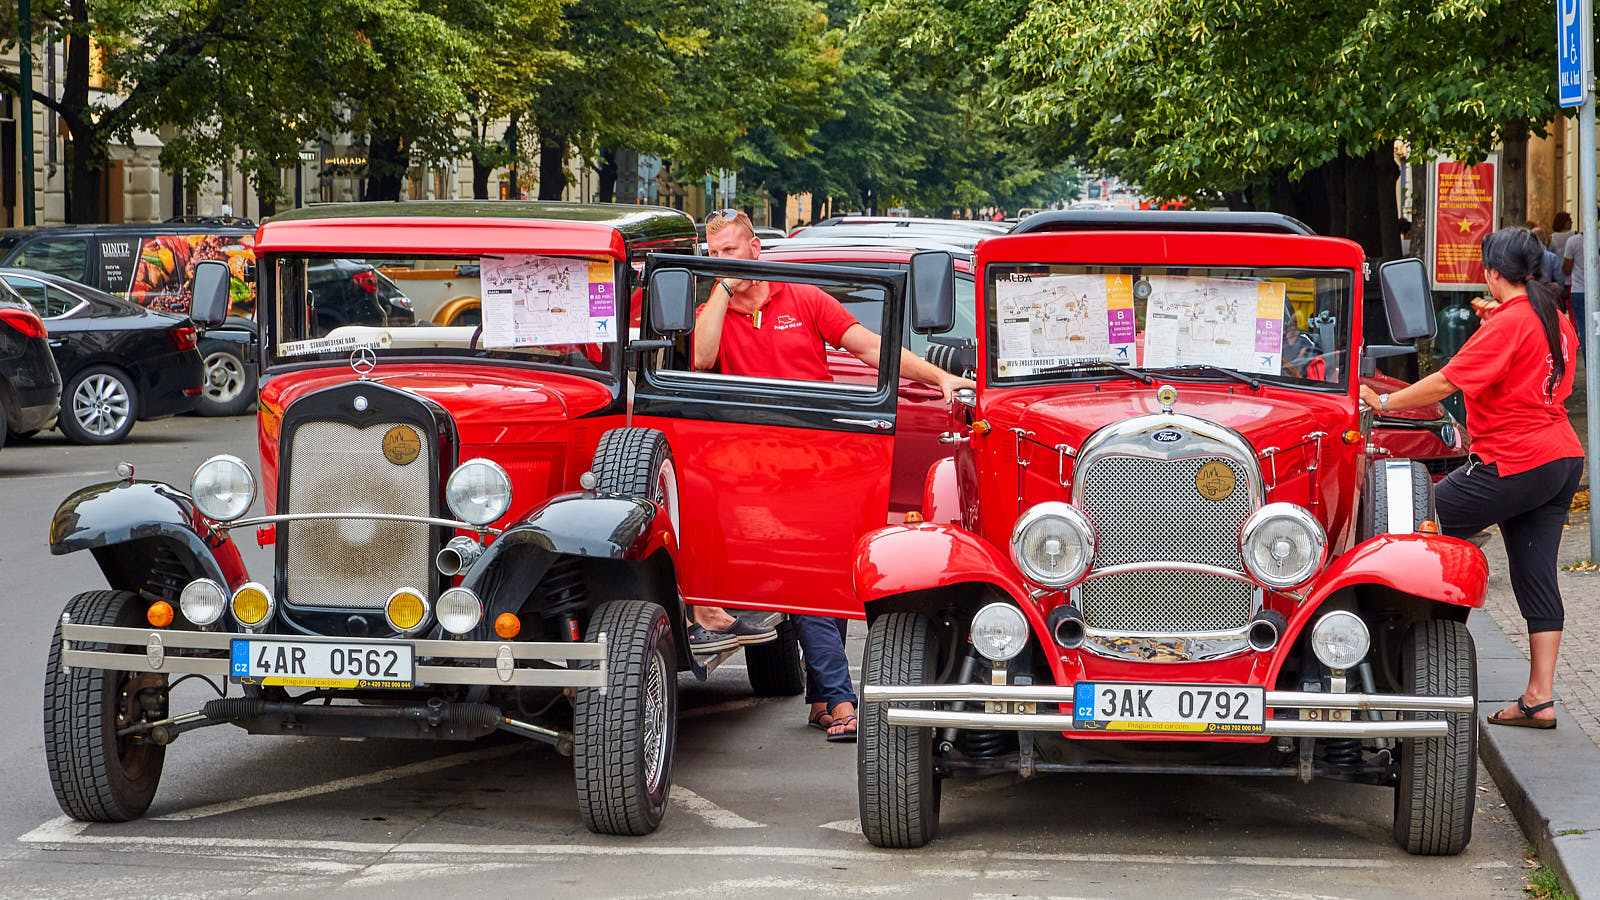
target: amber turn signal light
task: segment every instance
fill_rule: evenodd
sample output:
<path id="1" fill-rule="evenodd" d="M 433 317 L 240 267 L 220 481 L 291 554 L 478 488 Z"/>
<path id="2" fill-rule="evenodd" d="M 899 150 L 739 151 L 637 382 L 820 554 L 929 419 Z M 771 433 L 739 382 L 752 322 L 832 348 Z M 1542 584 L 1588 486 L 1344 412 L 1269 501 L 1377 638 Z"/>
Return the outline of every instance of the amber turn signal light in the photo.
<path id="1" fill-rule="evenodd" d="M 991 425 L 985 419 L 978 419 L 971 424 L 971 431 L 976 435 L 987 435 L 991 430 Z"/>
<path id="2" fill-rule="evenodd" d="M 517 616 L 511 613 L 503 613 L 495 619 L 495 631 L 498 636 L 504 639 L 510 639 L 516 637 L 520 632 L 521 624 Z"/>
<path id="3" fill-rule="evenodd" d="M 1342 437 L 1346 444 L 1353 445 L 1360 443 L 1362 439 L 1361 431 L 1355 429 L 1351 429 L 1344 432 Z"/>
<path id="4" fill-rule="evenodd" d="M 147 620 L 152 627 L 163 628 L 171 624 L 174 618 L 174 611 L 171 605 L 165 601 L 157 601 L 147 609 Z"/>
<path id="5" fill-rule="evenodd" d="M 925 520 L 919 511 L 909 511 L 905 514 L 904 521 L 907 524 L 914 524 L 923 522 Z"/>
<path id="6" fill-rule="evenodd" d="M 1438 534 L 1440 530 L 1438 523 L 1432 520 L 1423 520 L 1418 526 L 1418 531 L 1423 533 Z"/>

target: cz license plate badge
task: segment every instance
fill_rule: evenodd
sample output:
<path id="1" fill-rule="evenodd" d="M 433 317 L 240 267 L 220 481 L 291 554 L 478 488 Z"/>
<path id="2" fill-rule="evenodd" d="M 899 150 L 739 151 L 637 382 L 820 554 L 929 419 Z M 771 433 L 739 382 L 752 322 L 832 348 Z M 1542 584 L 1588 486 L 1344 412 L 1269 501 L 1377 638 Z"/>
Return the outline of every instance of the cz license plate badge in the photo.
<path id="1" fill-rule="evenodd" d="M 235 683 L 323 688 L 353 688 L 404 689 L 414 687 L 414 656 L 412 644 L 392 642 L 321 642 L 262 639 L 235 639 L 231 643 L 229 680 Z"/>
<path id="2" fill-rule="evenodd" d="M 1079 730 L 1141 732 L 1169 732 L 1199 734 L 1259 734 L 1264 732 L 1264 690 L 1261 686 L 1081 682 L 1075 685 L 1073 710 L 1074 728 Z"/>

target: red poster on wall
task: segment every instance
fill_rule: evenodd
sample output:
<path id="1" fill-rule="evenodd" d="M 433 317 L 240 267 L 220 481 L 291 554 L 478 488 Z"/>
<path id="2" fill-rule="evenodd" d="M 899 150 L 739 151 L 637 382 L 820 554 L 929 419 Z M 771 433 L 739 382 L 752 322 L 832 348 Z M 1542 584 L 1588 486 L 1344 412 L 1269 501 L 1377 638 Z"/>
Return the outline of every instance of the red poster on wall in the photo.
<path id="1" fill-rule="evenodd" d="M 1497 216 L 1496 159 L 1473 165 L 1450 160 L 1442 160 L 1431 165 L 1429 251 L 1434 290 L 1486 290 L 1485 276 L 1481 259 L 1481 241 L 1494 229 Z"/>

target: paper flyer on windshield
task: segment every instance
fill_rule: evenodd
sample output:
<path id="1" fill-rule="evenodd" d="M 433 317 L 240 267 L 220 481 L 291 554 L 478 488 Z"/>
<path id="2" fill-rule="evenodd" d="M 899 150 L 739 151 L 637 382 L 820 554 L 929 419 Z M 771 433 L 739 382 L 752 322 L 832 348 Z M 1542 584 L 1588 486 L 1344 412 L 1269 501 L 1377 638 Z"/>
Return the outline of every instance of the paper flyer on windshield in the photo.
<path id="1" fill-rule="evenodd" d="M 484 257 L 481 261 L 483 347 L 510 348 L 613 341 L 617 326 L 614 268 L 611 262 L 532 255 L 509 255 L 499 258 Z"/>
<path id="2" fill-rule="evenodd" d="M 1257 374 L 1279 374 L 1281 370 L 1285 284 L 1232 279 L 1157 276 L 1149 279 L 1151 291 L 1147 306 L 1143 368 L 1161 368 L 1186 365 L 1214 365 Z"/>
<path id="3" fill-rule="evenodd" d="M 1136 338 L 1131 276 L 1123 275 L 1031 275 L 1016 273 L 996 284 L 998 374 L 1004 378 L 1031 375 L 1059 366 L 1091 361 L 1110 361 L 1132 365 Z"/>

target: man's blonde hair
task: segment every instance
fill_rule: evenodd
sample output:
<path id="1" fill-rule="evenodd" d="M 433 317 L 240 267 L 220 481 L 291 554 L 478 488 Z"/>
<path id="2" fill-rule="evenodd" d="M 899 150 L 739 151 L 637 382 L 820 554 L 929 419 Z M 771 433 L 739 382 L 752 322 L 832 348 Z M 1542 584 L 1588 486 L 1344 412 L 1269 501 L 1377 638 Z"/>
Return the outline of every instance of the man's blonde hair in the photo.
<path id="1" fill-rule="evenodd" d="M 741 210 L 726 209 L 717 211 L 708 216 L 706 224 L 706 236 L 708 240 L 723 229 L 737 223 L 743 225 L 748 235 L 755 236 L 753 223 L 747 214 Z M 731 217 L 726 214 L 733 213 Z"/>

